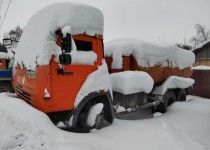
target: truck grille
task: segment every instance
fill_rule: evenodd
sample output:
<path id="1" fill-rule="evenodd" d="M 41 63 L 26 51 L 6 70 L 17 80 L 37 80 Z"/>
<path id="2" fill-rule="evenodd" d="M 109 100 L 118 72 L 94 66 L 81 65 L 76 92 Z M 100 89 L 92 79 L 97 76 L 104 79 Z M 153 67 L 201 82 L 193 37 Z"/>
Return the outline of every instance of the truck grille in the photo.
<path id="1" fill-rule="evenodd" d="M 31 103 L 31 95 L 24 91 L 21 86 L 18 86 L 17 89 L 17 93 L 19 97 L 25 100 L 30 103 Z"/>

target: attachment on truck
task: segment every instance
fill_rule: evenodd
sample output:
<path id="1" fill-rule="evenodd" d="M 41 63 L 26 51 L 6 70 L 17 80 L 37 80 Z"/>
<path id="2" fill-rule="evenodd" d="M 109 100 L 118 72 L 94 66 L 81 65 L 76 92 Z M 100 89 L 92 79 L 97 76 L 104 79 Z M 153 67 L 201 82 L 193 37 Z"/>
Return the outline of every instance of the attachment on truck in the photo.
<path id="1" fill-rule="evenodd" d="M 72 42 L 71 34 L 70 33 L 66 33 L 66 35 L 64 38 L 63 33 L 61 33 L 61 38 L 62 36 L 61 43 L 61 50 L 66 52 L 69 53 L 71 52 L 72 47 L 72 43 L 71 40 Z"/>
<path id="2" fill-rule="evenodd" d="M 59 62 L 61 65 L 65 65 L 71 64 L 71 56 L 70 54 L 66 54 L 66 53 L 70 53 L 72 48 L 72 44 L 71 40 L 72 42 L 71 34 L 67 33 L 65 37 L 64 37 L 62 32 L 60 28 L 54 32 L 56 33 L 55 34 L 61 37 L 61 48 L 62 54 L 59 55 Z M 62 66 L 62 70 L 63 70 L 63 66 Z"/>
<path id="3" fill-rule="evenodd" d="M 71 58 L 70 54 L 63 54 L 59 55 L 59 60 L 60 64 L 65 65 L 71 64 Z"/>

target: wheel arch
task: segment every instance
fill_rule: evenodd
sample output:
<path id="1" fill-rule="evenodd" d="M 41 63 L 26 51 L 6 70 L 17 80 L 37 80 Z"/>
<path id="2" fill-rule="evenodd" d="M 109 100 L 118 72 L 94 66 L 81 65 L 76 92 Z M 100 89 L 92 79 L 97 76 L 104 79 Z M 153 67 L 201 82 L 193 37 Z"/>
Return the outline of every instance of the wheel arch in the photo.
<path id="1" fill-rule="evenodd" d="M 112 100 L 111 96 L 109 92 L 105 92 L 103 93 L 91 93 L 85 97 L 84 98 L 73 111 L 72 113 L 73 117 L 72 123 L 72 127 L 77 127 L 78 121 L 80 114 L 87 104 L 90 103 L 94 104 L 95 103 L 103 103 L 105 108 L 104 111 L 105 109 L 105 114 L 107 121 L 109 121 L 111 124 L 113 121 L 113 117 L 114 119 L 113 115 Z"/>

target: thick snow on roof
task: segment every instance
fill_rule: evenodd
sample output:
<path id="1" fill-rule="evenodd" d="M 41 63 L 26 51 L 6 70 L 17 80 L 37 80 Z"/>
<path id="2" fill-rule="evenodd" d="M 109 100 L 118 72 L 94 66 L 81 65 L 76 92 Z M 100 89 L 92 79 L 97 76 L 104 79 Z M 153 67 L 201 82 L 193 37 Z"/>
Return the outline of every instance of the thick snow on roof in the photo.
<path id="1" fill-rule="evenodd" d="M 154 92 L 152 93 L 155 94 L 160 95 L 164 95 L 167 90 L 168 89 L 177 88 L 184 89 L 189 87 L 193 85 L 195 81 L 194 80 L 190 78 L 186 78 L 174 76 L 170 76 L 163 84 L 155 88 Z"/>
<path id="2" fill-rule="evenodd" d="M 150 93 L 153 87 L 154 83 L 154 82 L 150 75 L 145 72 L 139 71 L 123 71 L 125 72 L 114 73 L 110 74 L 111 82 L 112 86 L 112 90 L 118 92 L 119 92 L 126 95 L 127 94 L 139 93 L 140 92 Z"/>
<path id="3" fill-rule="evenodd" d="M 55 31 L 59 28 L 71 27 L 71 35 L 86 33 L 85 34 L 93 36 L 93 35 L 98 34 L 103 35 L 103 15 L 101 11 L 93 7 L 81 4 L 73 3 L 56 3 L 58 4 L 53 4 L 42 9 L 34 15 L 32 17 L 27 24 L 22 35 L 16 51 L 16 60 L 15 64 L 20 64 L 20 65 L 24 64 L 27 69 L 34 69 L 36 65 L 48 65 L 52 55 L 56 55 L 60 51 L 60 47 L 55 44 Z"/>
<path id="4" fill-rule="evenodd" d="M 193 70 L 210 70 L 210 66 L 195 66 L 197 67 L 193 67 Z"/>
<path id="5" fill-rule="evenodd" d="M 201 48 L 208 43 L 210 43 L 210 39 L 208 40 L 203 42 L 197 45 L 192 51 L 196 51 L 196 50 Z"/>
<path id="6" fill-rule="evenodd" d="M 185 50 L 177 47 L 175 46 L 157 44 L 146 42 L 140 40 L 134 39 L 128 39 L 124 38 L 126 39 L 119 39 L 111 41 L 105 44 L 105 56 L 113 56 L 113 60 L 112 67 L 114 69 L 121 69 L 122 67 L 122 56 L 128 56 L 133 55 L 136 59 L 139 65 L 143 66 L 144 67 L 152 67 L 156 65 L 167 66 L 169 65 L 167 64 L 172 64 L 172 67 L 177 67 L 180 69 L 182 69 L 190 66 L 194 63 L 195 59 L 195 54 L 190 51 Z"/>

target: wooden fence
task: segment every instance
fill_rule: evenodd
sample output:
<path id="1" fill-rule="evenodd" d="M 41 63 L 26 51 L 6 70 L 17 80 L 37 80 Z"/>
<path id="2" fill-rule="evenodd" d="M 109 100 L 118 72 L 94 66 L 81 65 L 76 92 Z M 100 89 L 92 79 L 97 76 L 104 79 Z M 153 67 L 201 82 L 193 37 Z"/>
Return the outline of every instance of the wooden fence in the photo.
<path id="1" fill-rule="evenodd" d="M 210 98 L 210 70 L 195 70 L 194 69 L 193 74 L 191 78 L 195 80 L 195 83 L 192 90 L 189 94 L 203 97 L 208 98 Z"/>

